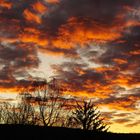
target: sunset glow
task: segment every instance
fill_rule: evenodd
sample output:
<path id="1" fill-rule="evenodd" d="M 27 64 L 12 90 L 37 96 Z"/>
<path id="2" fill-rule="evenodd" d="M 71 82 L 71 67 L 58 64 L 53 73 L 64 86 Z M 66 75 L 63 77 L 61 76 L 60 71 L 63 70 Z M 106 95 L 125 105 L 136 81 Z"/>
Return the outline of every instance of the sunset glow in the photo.
<path id="1" fill-rule="evenodd" d="M 49 78 L 54 76 L 59 80 L 63 95 L 77 99 L 81 98 L 92 99 L 100 109 L 110 126 L 110 131 L 128 133 L 126 132 L 140 133 L 140 5 L 139 0 L 85 0 L 28 0 L 15 1 L 5 0 L 0 0 L 0 101 L 2 102 L 6 100 L 6 96 L 8 101 L 18 101 L 15 97 L 23 88 L 29 87 L 33 79 L 40 78 L 46 78 L 49 82 Z"/>

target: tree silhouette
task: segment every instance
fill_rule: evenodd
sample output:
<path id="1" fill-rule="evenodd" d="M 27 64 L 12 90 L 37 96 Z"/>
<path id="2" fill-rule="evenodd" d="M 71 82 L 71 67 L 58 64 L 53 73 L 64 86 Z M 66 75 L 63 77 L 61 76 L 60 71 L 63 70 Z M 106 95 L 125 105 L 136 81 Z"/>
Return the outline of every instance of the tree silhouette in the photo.
<path id="1" fill-rule="evenodd" d="M 18 103 L 17 105 L 13 105 L 9 103 L 5 103 L 7 102 L 3 103 L 0 106 L 0 123 L 9 124 L 33 124 L 31 125 L 35 124 L 35 116 L 34 112 L 35 113 L 34 109 L 30 104 L 26 104 L 25 102 Z"/>
<path id="2" fill-rule="evenodd" d="M 36 98 L 36 102 L 38 110 L 39 110 L 37 115 L 38 123 L 45 126 L 51 126 L 55 125 L 58 120 L 60 115 L 58 102 L 59 96 L 59 92 L 54 88 L 56 88 L 56 84 L 54 81 L 54 80 L 49 83 L 47 83 L 43 85 L 37 87 L 36 90 L 37 94 Z"/>
<path id="3" fill-rule="evenodd" d="M 90 130 L 98 132 L 102 132 L 101 131 L 105 132 L 109 129 L 108 128 L 106 124 L 104 124 L 102 117 L 101 119 L 101 115 L 100 111 L 97 110 L 97 106 L 96 108 L 93 103 L 91 101 L 87 102 L 88 101 L 83 101 L 82 104 L 79 104 L 78 101 L 74 111 L 72 113 L 72 117 L 70 119 L 71 123 L 72 121 L 75 126 L 76 124 L 76 127 L 79 127 L 83 129 L 84 130 Z"/>
<path id="4" fill-rule="evenodd" d="M 22 92 L 22 98 L 20 98 L 24 101 L 32 102 L 33 99 L 34 104 L 35 102 L 34 108 L 36 108 L 36 115 L 35 120 L 36 118 L 36 123 L 37 125 L 52 126 L 56 126 L 61 125 L 62 121 L 61 123 L 62 113 L 63 115 L 62 111 L 65 101 L 61 99 L 61 97 L 59 87 L 57 82 L 55 78 L 54 78 L 49 82 L 45 82 L 47 81 L 41 82 L 37 81 L 33 82 L 33 86 L 34 90 L 30 92 L 29 90 Z"/>
<path id="5" fill-rule="evenodd" d="M 90 130 L 99 132 L 101 131 L 105 131 L 105 133 L 108 129 L 107 125 L 105 124 L 103 119 L 101 118 L 101 114 L 91 101 L 76 102 L 76 105 L 74 109 L 73 106 L 69 106 L 69 104 L 65 98 L 64 98 L 60 92 L 60 88 L 57 83 L 56 80 L 57 79 L 53 79 L 49 82 L 43 81 L 35 81 L 31 87 L 33 89 L 27 89 L 19 94 L 20 99 L 18 104 L 16 104 L 4 103 L 0 104 L 0 123 L 9 124 L 20 124 L 35 125 L 52 126 L 71 127 L 69 128 L 77 127 L 81 128 L 84 130 Z"/>

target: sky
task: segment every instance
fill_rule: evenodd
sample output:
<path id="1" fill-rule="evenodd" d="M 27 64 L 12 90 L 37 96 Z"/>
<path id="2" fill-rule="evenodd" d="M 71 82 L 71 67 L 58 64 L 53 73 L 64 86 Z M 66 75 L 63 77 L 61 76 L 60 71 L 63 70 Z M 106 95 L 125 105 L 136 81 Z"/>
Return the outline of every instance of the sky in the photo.
<path id="1" fill-rule="evenodd" d="M 61 87 L 63 90 L 63 95 L 75 98 L 88 98 L 92 99 L 102 112 L 110 126 L 110 131 L 117 132 L 133 132 L 140 133 L 140 5 L 139 0 L 0 0 L 0 101 L 10 101 L 14 98 L 16 93 L 22 89 L 28 87 L 32 80 L 40 77 L 49 79 L 50 77 L 54 76 L 61 80 Z"/>

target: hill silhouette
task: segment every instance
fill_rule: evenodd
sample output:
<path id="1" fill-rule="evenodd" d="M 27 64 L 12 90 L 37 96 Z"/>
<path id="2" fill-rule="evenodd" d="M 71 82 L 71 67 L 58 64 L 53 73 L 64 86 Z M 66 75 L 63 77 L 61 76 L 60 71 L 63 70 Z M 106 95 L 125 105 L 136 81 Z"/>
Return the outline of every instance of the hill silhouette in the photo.
<path id="1" fill-rule="evenodd" d="M 64 140 L 70 139 L 75 140 L 122 140 L 120 139 L 127 140 L 140 140 L 140 134 L 131 134 L 113 133 L 109 133 L 111 132 L 106 133 L 102 132 L 98 133 L 94 133 L 91 131 L 86 131 L 78 129 L 67 128 L 59 127 L 44 127 L 40 126 L 22 125 L 11 125 L 3 124 L 5 125 L 0 125 L 0 133 L 1 137 L 5 140 L 6 139 L 30 139 L 49 140 L 56 139 L 61 140 L 66 139 Z"/>

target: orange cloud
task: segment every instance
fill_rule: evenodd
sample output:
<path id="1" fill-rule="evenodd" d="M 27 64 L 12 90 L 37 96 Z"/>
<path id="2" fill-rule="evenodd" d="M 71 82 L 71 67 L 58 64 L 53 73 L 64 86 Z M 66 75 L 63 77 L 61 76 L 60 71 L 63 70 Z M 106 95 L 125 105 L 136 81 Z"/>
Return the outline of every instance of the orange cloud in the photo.
<path id="1" fill-rule="evenodd" d="M 122 97 L 118 98 L 110 99 L 109 98 L 105 101 L 101 102 L 98 103 L 99 106 L 104 107 L 106 106 L 107 107 L 111 109 L 121 110 L 126 111 L 132 111 L 136 110 L 136 102 L 139 101 L 140 97 L 136 95 L 129 95 L 127 96 Z M 124 117 L 129 115 L 126 114 L 125 116 L 125 114 L 123 115 L 122 113 L 122 116 L 117 115 L 120 117 Z M 116 114 L 115 116 L 117 116 Z"/>
<path id="2" fill-rule="evenodd" d="M 125 24 L 124 26 L 127 27 L 136 26 L 140 26 L 140 22 L 135 20 L 128 20 Z"/>
<path id="3" fill-rule="evenodd" d="M 127 61 L 123 59 L 117 58 L 112 60 L 118 64 L 127 64 Z"/>
<path id="4" fill-rule="evenodd" d="M 75 45 L 80 44 L 81 46 L 87 44 L 85 43 L 93 42 L 104 43 L 104 42 L 113 40 L 119 37 L 120 37 L 120 35 L 119 31 L 115 31 L 115 27 L 109 28 L 104 25 L 100 25 L 99 23 L 95 22 L 90 23 L 89 26 L 85 24 L 87 23 L 88 24 L 89 19 L 85 19 L 85 21 L 79 21 L 77 18 L 73 17 L 68 20 L 67 24 L 61 26 L 59 29 L 58 37 L 52 41 L 52 43 L 55 47 L 56 46 L 60 48 L 67 48 L 67 49 L 75 47 Z"/>
<path id="5" fill-rule="evenodd" d="M 131 120 L 127 118 L 124 118 L 120 119 L 115 119 L 114 121 L 115 123 L 124 124 L 130 122 L 128 121 L 132 121 Z"/>
<path id="6" fill-rule="evenodd" d="M 128 111 L 132 111 L 135 109 L 131 107 L 133 106 L 132 105 L 134 101 L 130 100 L 122 100 L 116 99 L 116 101 L 113 101 L 109 103 L 106 104 L 102 103 L 98 105 L 101 106 L 106 106 L 110 108 L 111 109 L 122 110 L 125 111 L 123 110 Z"/>
<path id="7" fill-rule="evenodd" d="M 20 40 L 25 43 L 34 43 L 41 46 L 47 46 L 48 45 L 48 41 L 47 38 L 41 37 L 40 38 L 40 33 L 37 29 L 31 28 L 25 28 L 23 34 L 22 32 L 19 36 L 19 40 Z"/>
<path id="8" fill-rule="evenodd" d="M 8 2 L 7 2 L 4 0 L 0 0 L 0 7 L 3 7 L 9 9 L 12 7 L 12 3 Z"/>
<path id="9" fill-rule="evenodd" d="M 19 35 L 19 37 L 22 42 L 29 43 L 33 43 L 43 46 L 48 44 L 48 42 L 45 38 L 44 40 L 39 38 L 39 37 L 35 35 L 26 34 L 22 33 L 24 34 Z"/>
<path id="10" fill-rule="evenodd" d="M 27 27 L 29 28 L 24 28 L 24 32 L 28 32 L 27 33 L 39 35 L 40 33 L 40 31 L 34 28 L 29 27 L 31 28 Z"/>
<path id="11" fill-rule="evenodd" d="M 112 92 L 113 94 L 114 89 L 113 91 L 112 85 L 104 85 L 97 83 L 96 84 L 96 80 L 94 84 L 94 81 L 87 80 L 84 84 L 83 87 L 87 88 L 87 92 L 89 90 L 90 91 L 91 88 L 93 90 L 94 88 L 94 91 L 91 91 L 92 96 L 94 97 L 103 98 L 107 98 Z M 87 93 L 91 94 L 89 92 Z"/>
<path id="12" fill-rule="evenodd" d="M 78 67 L 74 68 L 75 71 L 76 72 L 80 75 L 86 74 L 85 73 L 85 72 L 82 68 Z"/>
<path id="13" fill-rule="evenodd" d="M 129 87 L 130 86 L 130 82 L 132 79 L 133 78 L 129 75 L 123 75 L 119 74 L 116 78 L 117 79 L 112 80 L 112 84 L 123 86 Z"/>
<path id="14" fill-rule="evenodd" d="M 100 87 L 96 87 L 95 89 L 96 89 L 95 93 L 93 93 L 93 96 L 101 98 L 106 98 L 115 91 L 113 90 L 112 86 L 107 85 L 105 86 L 100 85 Z"/>
<path id="15" fill-rule="evenodd" d="M 41 24 L 41 22 L 42 22 L 40 17 L 37 15 L 33 13 L 27 9 L 25 9 L 23 13 L 24 16 L 26 20 L 30 21 L 31 22 L 35 22 L 39 24 Z"/>
<path id="16" fill-rule="evenodd" d="M 136 50 L 138 51 L 130 51 L 130 53 L 128 54 L 133 55 L 140 55 L 140 50 Z"/>
<path id="17" fill-rule="evenodd" d="M 3 41 L 9 43 L 13 43 L 17 41 L 17 39 L 15 38 L 10 38 L 4 37 L 0 37 L 0 41 Z"/>
<path id="18" fill-rule="evenodd" d="M 33 9 L 36 11 L 41 14 L 42 13 L 46 12 L 47 11 L 47 7 L 45 6 L 40 2 L 36 2 L 33 6 Z"/>
<path id="19" fill-rule="evenodd" d="M 19 92 L 19 88 L 15 86 L 16 87 L 8 87 L 10 88 L 6 87 L 0 87 L 0 92 L 3 93 L 17 93 L 18 90 Z M 9 83 L 11 83 L 10 81 Z"/>
<path id="20" fill-rule="evenodd" d="M 94 97 L 101 98 L 107 98 L 110 94 L 114 92 L 111 85 L 110 86 L 108 85 L 102 85 L 98 83 L 93 83 L 92 81 L 88 80 L 87 79 L 85 83 L 83 83 L 83 85 L 84 89 L 82 90 L 78 90 L 75 88 L 73 88 L 73 86 L 67 83 L 63 83 L 61 86 L 62 86 L 62 93 L 65 95 L 71 95 L 79 97 L 85 97 L 90 98 Z"/>
<path id="21" fill-rule="evenodd" d="M 39 49 L 39 51 L 48 55 L 53 56 L 64 56 L 66 54 L 63 52 L 58 52 L 50 51 L 46 49 L 46 46 L 41 46 Z"/>
<path id="22" fill-rule="evenodd" d="M 113 71 L 117 70 L 118 72 L 119 68 L 110 66 L 111 67 L 101 66 L 100 67 L 92 68 L 92 70 L 96 70 L 98 72 L 104 72 L 109 71 Z"/>
<path id="23" fill-rule="evenodd" d="M 45 0 L 46 2 L 52 4 L 56 4 L 60 2 L 60 0 Z"/>
<path id="24" fill-rule="evenodd" d="M 135 87 L 140 85 L 140 81 L 138 80 L 137 80 L 139 76 L 138 75 L 134 76 L 133 74 L 127 74 L 127 71 L 131 73 L 131 71 L 132 71 L 138 67 L 138 65 L 134 63 L 129 66 L 128 67 L 126 70 L 122 70 L 118 67 L 101 67 L 93 68 L 93 70 L 95 70 L 100 73 L 104 73 L 104 77 L 105 79 L 110 81 L 109 86 L 112 85 L 112 87 L 116 85 L 127 88 L 135 88 Z M 122 64 L 124 64 L 128 62 L 126 61 L 122 61 L 122 59 L 114 59 L 117 63 Z M 111 72 L 112 74 L 109 73 Z M 137 56 L 137 53 L 136 54 Z"/>
<path id="25" fill-rule="evenodd" d="M 122 71 L 119 67 L 113 66 L 115 67 L 111 66 L 110 67 L 102 66 L 96 68 L 92 68 L 89 70 L 97 71 L 95 72 L 102 73 L 104 76 L 104 80 L 109 82 L 108 84 L 109 86 L 112 85 L 112 87 L 116 85 L 124 87 L 132 87 L 130 88 L 140 85 L 140 81 L 136 79 L 140 76 L 138 75 L 134 76 L 132 72 L 131 74 L 131 69 L 133 72 L 133 69 L 138 67 L 138 65 L 134 63 L 135 64 L 130 64 L 132 65 L 128 66 L 128 69 L 124 70 L 122 68 Z M 128 61 L 122 61 L 122 59 L 114 59 L 117 63 L 121 64 L 125 63 L 124 64 Z M 98 87 L 97 84 L 96 87 Z"/>
<path id="26" fill-rule="evenodd" d="M 102 99 L 106 98 L 110 95 L 109 91 L 110 93 L 110 89 L 106 87 L 107 88 L 101 88 L 103 89 L 96 90 L 96 92 L 89 93 L 89 92 L 85 90 L 79 91 L 74 91 L 70 90 L 64 91 L 61 93 L 64 95 L 70 95 L 75 97 L 84 98 L 98 98 Z M 106 92 L 102 90 L 106 89 L 107 91 Z M 70 88 L 68 87 L 67 87 L 68 89 Z"/>

